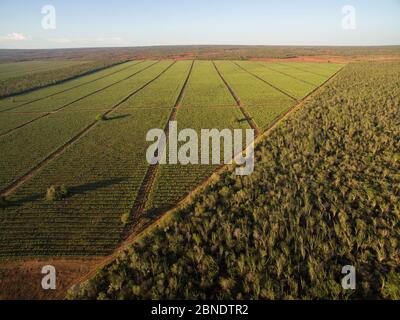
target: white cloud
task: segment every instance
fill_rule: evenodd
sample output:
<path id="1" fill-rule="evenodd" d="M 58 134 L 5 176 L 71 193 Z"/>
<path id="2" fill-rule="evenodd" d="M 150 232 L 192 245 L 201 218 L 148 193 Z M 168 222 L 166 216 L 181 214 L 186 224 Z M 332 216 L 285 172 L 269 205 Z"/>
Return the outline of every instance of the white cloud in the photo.
<path id="1" fill-rule="evenodd" d="M 32 38 L 29 36 L 25 35 L 21 33 L 16 32 L 12 32 L 12 33 L 5 35 L 7 36 L 2 37 L 2 40 L 11 41 L 24 41 L 29 40 Z"/>

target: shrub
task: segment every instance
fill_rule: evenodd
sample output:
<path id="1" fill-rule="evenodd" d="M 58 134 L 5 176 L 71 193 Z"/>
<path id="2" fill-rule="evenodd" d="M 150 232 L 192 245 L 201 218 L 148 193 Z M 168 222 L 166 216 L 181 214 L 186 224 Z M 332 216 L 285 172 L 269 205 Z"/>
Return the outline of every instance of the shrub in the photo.
<path id="1" fill-rule="evenodd" d="M 107 117 L 106 116 L 102 114 L 98 114 L 96 117 L 96 121 L 106 121 L 107 119 Z"/>
<path id="2" fill-rule="evenodd" d="M 46 201 L 58 201 L 63 199 L 67 197 L 68 193 L 68 188 L 67 190 L 66 186 L 62 185 L 63 186 L 52 186 L 47 189 L 46 196 Z"/>
<path id="3" fill-rule="evenodd" d="M 125 213 L 121 216 L 121 221 L 125 227 L 130 221 L 131 219 L 131 213 L 129 212 Z"/>

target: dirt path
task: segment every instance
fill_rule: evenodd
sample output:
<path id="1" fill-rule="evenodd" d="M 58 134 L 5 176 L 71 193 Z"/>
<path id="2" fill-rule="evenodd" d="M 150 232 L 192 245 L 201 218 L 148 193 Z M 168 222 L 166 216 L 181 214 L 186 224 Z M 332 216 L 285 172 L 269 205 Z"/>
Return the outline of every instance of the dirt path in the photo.
<path id="1" fill-rule="evenodd" d="M 56 300 L 63 299 L 68 288 L 79 280 L 80 275 L 88 272 L 98 264 L 102 257 L 88 258 L 77 258 L 53 259 L 49 258 L 45 259 L 23 259 L 16 261 L 0 260 L 0 300 Z M 43 267 L 49 265 L 56 267 L 56 290 L 43 290 L 41 283 L 44 276 L 41 272 Z"/>
<path id="2" fill-rule="evenodd" d="M 55 151 L 49 155 L 42 161 L 24 175 L 17 179 L 8 186 L 1 191 L 0 194 L 6 197 L 10 195 L 15 192 L 18 188 L 28 181 L 42 170 L 46 165 L 55 160 L 82 137 L 99 124 L 101 122 L 95 120 L 85 128 L 63 145 L 61 146 Z M 136 90 L 131 93 L 112 107 L 106 112 L 102 115 L 105 117 L 113 112 L 121 105 L 133 96 L 148 86 L 155 81 L 171 68 L 176 62 L 173 62 L 157 76 Z"/>
<path id="3" fill-rule="evenodd" d="M 279 88 L 267 81 L 253 73 L 249 71 L 235 62 L 231 62 L 241 69 L 259 80 L 267 84 L 271 87 L 283 94 L 290 98 L 291 99 L 296 102 L 299 102 L 298 99 L 290 95 L 290 94 Z"/>
<path id="4" fill-rule="evenodd" d="M 17 106 L 12 107 L 8 109 L 2 110 L 0 110 L 0 113 L 16 109 L 26 105 L 46 99 L 75 89 L 87 84 L 96 82 L 103 79 L 118 73 L 126 70 L 144 62 L 145 61 L 139 61 L 139 62 L 135 64 L 122 69 L 105 75 L 99 78 L 89 81 L 83 83 L 64 90 L 58 92 L 53 94 L 48 95 L 44 97 L 38 98 L 31 101 L 25 102 Z M 79 78 L 80 77 L 68 80 L 69 81 L 75 80 Z M 98 72 L 102 71 L 105 69 L 97 71 Z M 36 90 L 39 90 L 44 88 L 40 88 Z M 113 67 L 115 66 L 111 66 L 111 68 Z M 88 75 L 84 75 L 82 76 L 86 76 Z M 57 85 L 59 84 L 54 84 Z"/>
<path id="5" fill-rule="evenodd" d="M 1 134 L 0 133 L 0 138 L 4 136 L 8 135 L 34 122 L 38 120 L 42 119 L 51 115 L 59 112 L 62 111 L 72 105 L 89 97 L 99 93 L 110 88 L 139 74 L 147 70 L 156 64 L 160 62 L 158 61 L 154 63 L 128 76 L 111 84 L 96 90 L 71 102 L 68 103 L 56 109 L 46 113 L 36 118 L 18 126 L 5 132 Z"/>
<path id="6" fill-rule="evenodd" d="M 215 68 L 221 79 L 224 83 L 234 99 L 236 101 L 237 105 L 252 129 L 255 131 L 257 137 L 258 136 L 260 135 L 261 131 L 256 123 L 252 118 L 245 108 L 242 102 L 238 96 L 234 91 L 233 89 L 226 80 L 216 65 L 214 61 L 213 60 L 213 64 Z"/>

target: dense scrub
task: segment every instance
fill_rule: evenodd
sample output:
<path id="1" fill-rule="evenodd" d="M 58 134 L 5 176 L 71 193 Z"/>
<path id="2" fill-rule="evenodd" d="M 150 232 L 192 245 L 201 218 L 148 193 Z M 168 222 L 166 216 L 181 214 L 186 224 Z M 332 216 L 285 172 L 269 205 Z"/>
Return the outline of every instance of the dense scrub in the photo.
<path id="1" fill-rule="evenodd" d="M 258 58 L 291 58 L 301 56 L 308 56 L 312 57 L 317 56 L 333 57 L 338 56 L 349 57 L 366 58 L 377 55 L 388 56 L 400 56 L 400 46 L 364 47 L 335 47 L 331 46 L 327 47 L 297 46 L 261 46 L 203 45 L 201 46 L 165 46 L 143 47 L 109 48 L 88 48 L 45 50 L 0 50 L 0 63 L 8 62 L 32 60 L 63 59 L 93 60 L 138 59 L 168 59 L 172 58 L 205 60 L 214 59 L 221 59 L 232 60 Z"/>
<path id="2" fill-rule="evenodd" d="M 400 116 L 399 107 L 400 63 L 351 64 L 320 94 L 258 146 L 256 168 L 253 176 L 239 177 L 228 171 L 178 213 L 169 223 L 135 244 L 88 282 L 70 292 L 69 298 L 127 299 L 162 298 L 278 299 L 283 298 L 399 298 L 400 266 L 399 236 L 400 232 L 400 160 Z M 349 264 L 357 268 L 357 290 L 345 292 L 341 287 L 342 267 Z"/>
<path id="3" fill-rule="evenodd" d="M 70 66 L 64 68 L 45 71 L 7 79 L 0 81 L 0 98 L 18 94 L 40 88 L 59 83 L 98 71 L 112 66 L 123 61 L 95 61 L 87 63 Z"/>

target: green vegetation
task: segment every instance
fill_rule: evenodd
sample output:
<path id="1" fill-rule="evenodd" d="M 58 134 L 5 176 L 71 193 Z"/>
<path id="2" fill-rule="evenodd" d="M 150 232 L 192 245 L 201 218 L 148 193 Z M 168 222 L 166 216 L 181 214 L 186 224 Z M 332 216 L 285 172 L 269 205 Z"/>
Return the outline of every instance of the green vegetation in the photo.
<path id="1" fill-rule="evenodd" d="M 130 222 L 132 217 L 131 212 L 126 212 L 128 213 L 124 213 L 121 217 L 121 221 L 125 227 L 129 222 Z"/>
<path id="2" fill-rule="evenodd" d="M 240 62 L 236 63 L 248 71 L 256 75 L 269 83 L 273 86 L 279 89 L 298 100 L 303 98 L 310 92 L 314 90 L 316 86 L 301 81 L 263 66 L 252 62 Z M 332 73 L 328 75 L 326 75 L 328 79 L 333 73 Z"/>
<path id="3" fill-rule="evenodd" d="M 16 78 L 24 76 L 28 76 L 36 73 L 48 71 L 55 71 L 62 68 L 71 67 L 78 65 L 89 63 L 91 62 L 87 61 L 61 60 L 37 61 L 27 61 L 16 63 L 0 64 L 0 81 L 7 80 L 7 79 Z"/>
<path id="4" fill-rule="evenodd" d="M 228 90 L 216 71 L 211 61 L 196 61 L 194 70 L 193 70 L 184 98 L 182 105 L 186 107 L 225 106 L 233 106 L 237 105 Z"/>
<path id="5" fill-rule="evenodd" d="M 121 63 L 120 61 L 97 61 L 93 62 L 75 61 L 52 61 L 48 62 L 38 61 L 32 62 L 24 62 L 12 64 L 0 64 L 0 97 L 4 97 L 21 93 L 47 86 L 52 85 L 104 69 L 116 64 Z"/>
<path id="6" fill-rule="evenodd" d="M 53 97 L 66 92 L 77 89 L 82 86 L 91 83 L 110 77 L 118 73 L 143 62 L 144 61 L 137 61 L 133 62 L 129 62 L 110 67 L 99 71 L 94 72 L 88 75 L 78 77 L 68 81 L 29 92 L 0 100 L 0 111 L 8 110 L 9 109 L 18 110 L 17 108 L 28 104 L 34 101 L 44 100 L 47 98 Z"/>
<path id="7" fill-rule="evenodd" d="M 365 59 L 375 56 L 381 56 L 388 57 L 395 56 L 400 57 L 400 46 L 386 46 L 378 47 L 374 46 L 368 47 L 362 47 L 358 46 L 354 47 L 347 46 L 336 47 L 332 46 L 328 47 L 308 46 L 304 47 L 298 46 L 250 46 L 218 45 L 204 45 L 200 46 L 170 46 L 148 47 L 108 48 L 53 50 L 26 51 L 18 50 L 4 50 L 0 51 L 0 62 L 26 61 L 35 57 L 35 59 L 53 59 L 64 60 L 69 59 L 92 60 L 100 61 L 107 60 L 123 59 L 127 57 L 145 59 L 168 59 L 175 58 L 205 60 L 215 59 L 236 60 L 246 60 L 254 58 L 277 58 L 284 59 L 295 58 L 300 56 L 317 57 L 321 57 L 328 60 L 332 57 L 341 58 L 361 58 Z"/>
<path id="8" fill-rule="evenodd" d="M 164 165 L 159 168 L 160 171 L 151 194 L 148 209 L 154 209 L 167 208 L 173 205 L 185 195 L 211 175 L 219 166 L 217 165 L 202 165 L 189 165 L 185 166 L 179 165 Z M 238 107 L 199 107 L 195 108 L 187 107 L 182 107 L 177 114 L 178 130 L 189 128 L 195 129 L 200 137 L 201 129 L 217 129 L 221 130 L 225 128 L 234 129 L 250 129 L 247 121 L 243 120 L 243 116 Z M 221 159 L 223 159 L 223 147 L 221 147 Z M 237 119 L 241 119 L 239 123 Z"/>
<path id="9" fill-rule="evenodd" d="M 312 70 L 316 67 L 316 63 L 315 65 L 305 69 L 296 68 L 293 63 L 283 63 L 259 62 L 258 64 L 267 68 L 290 76 L 298 80 L 311 84 L 315 86 L 319 86 L 326 81 L 326 76 L 315 74 Z"/>
<path id="10" fill-rule="evenodd" d="M 143 63 L 131 62 L 121 70 L 119 68 L 112 72 L 105 73 L 105 76 L 97 77 L 88 76 L 88 80 L 83 82 L 72 89 L 54 95 L 46 96 L 42 99 L 36 99 L 34 98 L 38 93 L 27 94 L 25 98 L 27 101 L 21 104 L 20 102 L 8 103 L 5 109 L 14 112 L 26 112 L 30 113 L 35 112 L 46 112 L 55 111 L 61 108 L 68 107 L 69 110 L 72 106 L 80 106 L 89 104 L 91 110 L 96 109 L 98 103 L 103 100 L 98 98 L 98 95 L 104 92 L 110 93 L 111 90 L 114 90 L 113 94 L 108 98 L 107 102 L 121 95 L 118 88 L 127 81 L 135 78 L 134 74 L 140 72 L 155 62 L 148 61 Z"/>
<path id="11" fill-rule="evenodd" d="M 33 120 L 39 118 L 37 117 L 41 115 L 35 114 L 16 114 L 4 113 L 0 113 L 0 135 L 10 131 Z"/>
<path id="12" fill-rule="evenodd" d="M 60 186 L 52 186 L 47 189 L 45 201 L 58 201 L 63 199 L 67 197 L 68 195 L 68 190 L 66 186 L 64 185 Z"/>
<path id="13" fill-rule="evenodd" d="M 149 109 L 149 112 L 157 112 L 157 109 L 162 108 L 167 108 L 169 109 L 174 105 L 181 90 L 186 77 L 189 71 L 192 61 L 179 61 L 172 67 L 170 71 L 163 75 L 162 80 L 154 82 L 151 86 L 151 90 L 142 90 L 121 105 L 122 109 L 126 108 L 131 110 L 131 108 Z"/>
<path id="14" fill-rule="evenodd" d="M 228 61 L 219 61 L 215 63 L 224 77 L 231 86 L 240 99 L 245 105 L 246 107 L 251 106 L 289 106 L 293 104 L 293 100 L 283 94 L 242 70 L 232 62 Z"/>
<path id="15" fill-rule="evenodd" d="M 168 66 L 172 62 L 163 62 L 156 65 L 129 79 L 123 81 L 112 87 L 93 95 L 99 100 L 94 100 L 90 97 L 81 100 L 72 104 L 64 111 L 52 114 L 47 117 L 38 120 L 10 134 L 0 138 L 0 151 L 2 154 L 2 160 L 0 163 L 0 189 L 5 187 L 28 171 L 46 158 L 50 153 L 63 145 L 89 125 L 95 121 L 97 111 L 88 111 L 94 108 L 94 102 L 97 101 L 97 105 L 102 105 L 105 111 L 109 110 L 127 96 L 134 90 L 139 88 L 158 74 Z M 68 97 L 73 98 L 73 93 L 68 92 Z M 57 101 L 62 101 L 62 97 L 57 97 Z M 132 75 L 138 71 L 131 70 Z M 104 92 L 107 97 L 102 97 Z M 51 101 L 48 106 L 52 106 Z M 6 118 L 6 113 L 2 114 Z M 13 117 L 12 112 L 9 117 Z M 25 148 L 20 148 L 22 144 Z"/>
<path id="16" fill-rule="evenodd" d="M 399 109 L 400 63 L 361 63 L 349 65 L 320 93 L 309 100 L 305 106 L 257 146 L 255 173 L 246 177 L 236 176 L 231 168 L 220 174 L 219 178 L 151 233 L 140 239 L 91 280 L 70 291 L 69 298 L 92 299 L 100 298 L 119 299 L 360 299 L 399 299 L 400 257 L 399 243 L 400 196 Z M 346 265 L 354 265 L 357 271 L 357 290 L 345 292 L 341 287 L 342 267 Z"/>
<path id="17" fill-rule="evenodd" d="M 52 153 L 79 135 L 85 128 L 94 125 L 89 131 L 67 148 L 54 160 L 49 162 L 22 185 L 9 197 L 14 205 L 4 210 L 0 222 L 1 243 L 0 256 L 106 255 L 111 253 L 119 243 L 124 226 L 121 220 L 121 213 L 131 211 L 148 169 L 145 153 L 149 144 L 146 140 L 146 133 L 152 128 L 164 128 L 189 72 L 192 61 L 160 61 L 132 62 L 60 85 L 0 101 L 3 110 L 10 107 L 15 109 L 0 113 L 0 122 L 5 124 L 3 133 L 15 128 L 12 133 L 0 137 L 0 189 L 5 188 L 28 173 Z M 203 128 L 249 128 L 249 124 L 210 61 L 195 63 L 182 104 L 176 115 L 179 129 L 194 128 L 199 132 Z M 273 120 L 294 103 L 289 98 L 243 71 L 231 62 L 218 62 L 217 64 L 243 102 L 246 108 L 263 128 L 267 128 Z M 151 212 L 170 207 L 213 173 L 219 166 L 197 165 L 184 166 L 170 165 L 158 167 L 154 183 L 150 188 L 146 208 Z M 68 197 L 55 201 L 45 201 L 46 195 L 37 191 L 63 184 L 69 186 Z M 134 224 L 139 226 L 152 219 L 152 214 L 145 214 Z M 35 120 L 45 113 L 62 107 L 67 106 L 63 110 Z M 107 121 L 102 121 L 104 113 L 116 106 L 114 112 L 107 114 Z M 24 120 L 33 122 L 21 128 Z M 152 81 L 164 71 L 163 75 Z"/>
<path id="18" fill-rule="evenodd" d="M 107 120 L 107 116 L 103 114 L 99 114 L 97 115 L 96 116 L 96 121 L 105 121 Z"/>
<path id="19" fill-rule="evenodd" d="M 150 113 L 144 108 L 123 108 L 110 114 L 107 121 L 102 121 L 94 128 L 69 148 L 55 161 L 44 167 L 42 171 L 22 186 L 11 198 L 16 205 L 6 210 L 0 218 L 0 229 L 1 239 L 0 256 L 11 256 L 96 255 L 107 255 L 118 245 L 124 227 L 121 223 L 121 213 L 130 211 L 147 170 L 146 152 L 148 145 L 145 134 L 152 128 L 164 128 L 177 97 L 175 87 L 184 82 L 189 66 L 185 61 L 181 63 L 187 67 L 182 69 L 179 62 L 173 65 L 164 75 L 144 89 L 152 92 L 163 83 L 172 90 L 160 90 L 172 98 L 169 106 L 160 106 L 157 112 Z M 50 203 L 43 201 L 44 195 L 36 193 L 52 184 L 57 185 L 63 184 L 69 186 L 69 194 L 67 199 Z M 141 74 L 140 81 L 133 79 L 118 87 L 119 95 L 124 94 L 128 90 L 132 92 L 151 79 L 148 75 Z M 174 86 L 164 81 L 164 76 L 171 81 L 170 74 L 174 75 Z M 172 63 L 166 62 L 156 69 L 158 73 Z M 81 117 L 86 112 L 70 112 L 77 117 Z M 156 73 L 148 69 L 153 78 Z M 171 96 L 171 92 L 175 92 L 175 97 Z M 25 228 L 20 228 L 21 224 L 25 224 Z M 56 114 L 61 116 L 66 112 Z"/>
<path id="20" fill-rule="evenodd" d="M 0 151 L 1 155 L 0 168 L 0 189 L 4 188 L 18 178 L 26 173 L 32 168 L 42 161 L 52 152 L 67 142 L 84 128 L 94 121 L 95 116 L 95 112 L 82 112 L 78 113 L 68 112 L 63 112 L 50 115 L 20 129 L 0 138 Z"/>

